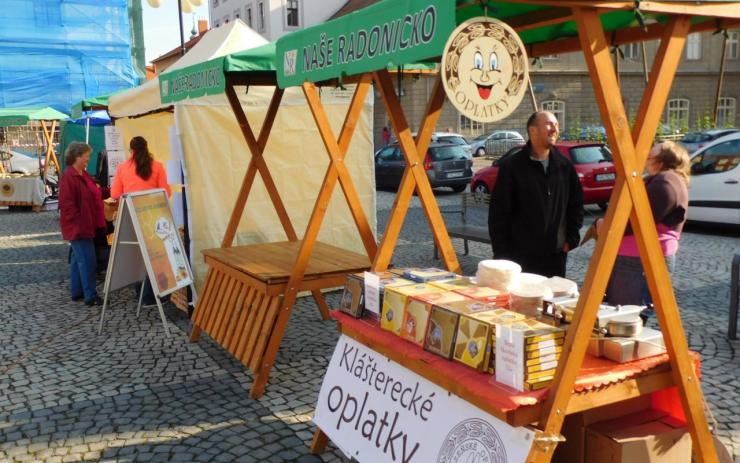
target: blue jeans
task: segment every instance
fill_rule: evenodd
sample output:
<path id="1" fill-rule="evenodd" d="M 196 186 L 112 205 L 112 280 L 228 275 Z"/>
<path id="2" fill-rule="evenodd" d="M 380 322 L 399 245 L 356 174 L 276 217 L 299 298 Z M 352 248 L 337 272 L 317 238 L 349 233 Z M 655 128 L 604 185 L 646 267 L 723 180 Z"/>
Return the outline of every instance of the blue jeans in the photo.
<path id="1" fill-rule="evenodd" d="M 96 259 L 95 248 L 93 239 L 80 239 L 70 241 L 72 249 L 70 263 L 70 291 L 73 298 L 84 296 L 85 303 L 93 300 L 97 295 L 95 276 L 96 272 Z"/>
<path id="2" fill-rule="evenodd" d="M 644 273 L 642 265 L 639 257 L 631 257 L 618 255 L 608 284 L 606 296 L 606 302 L 612 305 L 643 305 L 648 307 L 652 305 L 652 300 Z M 670 274 L 672 273 L 675 266 L 675 255 L 664 257 Z"/>

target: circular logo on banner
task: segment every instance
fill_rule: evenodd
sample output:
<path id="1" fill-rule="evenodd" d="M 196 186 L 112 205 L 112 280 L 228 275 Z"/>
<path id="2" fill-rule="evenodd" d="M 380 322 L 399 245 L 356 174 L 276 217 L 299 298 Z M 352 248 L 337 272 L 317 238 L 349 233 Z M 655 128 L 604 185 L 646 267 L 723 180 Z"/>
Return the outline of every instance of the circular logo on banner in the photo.
<path id="1" fill-rule="evenodd" d="M 452 429 L 443 442 L 437 458 L 437 463 L 465 463 L 469 462 L 486 463 L 507 463 L 506 452 L 502 441 L 495 429 L 484 420 L 473 418 L 461 422 Z"/>
<path id="2" fill-rule="evenodd" d="M 13 185 L 9 182 L 6 181 L 1 184 L 0 185 L 0 193 L 5 197 L 12 197 L 14 193 L 14 189 Z"/>
<path id="3" fill-rule="evenodd" d="M 447 96 L 460 113 L 473 120 L 485 123 L 493 122 L 503 119 L 512 113 L 520 103 L 527 89 L 528 69 L 526 51 L 520 38 L 510 26 L 496 19 L 480 17 L 465 21 L 455 29 L 447 42 L 441 59 L 442 79 Z"/>

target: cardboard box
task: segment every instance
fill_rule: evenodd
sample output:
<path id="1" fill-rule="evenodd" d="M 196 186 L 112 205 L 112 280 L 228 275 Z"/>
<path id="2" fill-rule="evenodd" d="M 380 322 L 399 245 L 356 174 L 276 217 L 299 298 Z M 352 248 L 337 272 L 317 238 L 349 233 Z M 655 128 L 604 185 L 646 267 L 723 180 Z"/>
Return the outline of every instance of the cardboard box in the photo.
<path id="1" fill-rule="evenodd" d="M 414 285 L 394 286 L 385 286 L 380 324 L 382 328 L 399 336 L 404 316 L 404 310 L 409 296 L 442 292 L 442 290 L 426 284 L 418 284 Z"/>
<path id="2" fill-rule="evenodd" d="M 467 300 L 464 296 L 451 292 L 441 292 L 437 293 L 424 294 L 417 296 L 410 296 L 404 309 L 403 322 L 401 327 L 400 336 L 420 346 L 424 345 L 430 313 L 433 305 L 462 301 Z M 439 288 L 429 285 L 441 291 L 445 291 Z"/>
<path id="3" fill-rule="evenodd" d="M 684 423 L 668 416 L 663 412 L 656 410 L 648 410 L 608 421 L 599 422 L 588 427 L 586 431 L 585 462 L 626 463 L 646 462 L 655 463 L 691 463 L 691 438 Z"/>
<path id="4" fill-rule="evenodd" d="M 468 286 L 470 287 L 454 289 L 453 291 L 475 300 L 494 304 L 499 307 L 503 308 L 507 308 L 509 304 L 510 296 L 509 294 L 486 286 Z"/>
<path id="5" fill-rule="evenodd" d="M 384 299 L 384 292 L 386 287 L 392 288 L 395 287 L 414 285 L 414 282 L 401 278 L 396 275 L 389 272 L 365 272 L 379 277 L 377 290 L 368 285 L 369 278 L 365 280 L 364 293 L 363 297 L 365 308 L 362 316 L 379 322 Z"/>
<path id="6" fill-rule="evenodd" d="M 492 310 L 496 307 L 477 301 L 466 300 L 464 301 L 433 305 L 431 309 L 424 349 L 448 359 L 452 358 L 459 319 L 462 314 Z"/>
<path id="7" fill-rule="evenodd" d="M 495 308 L 491 310 L 461 314 L 457 331 L 453 356 L 454 359 L 482 371 L 489 371 L 491 368 L 489 364 L 493 354 L 492 350 L 494 345 L 492 342 L 497 324 L 513 323 L 520 321 L 525 317 L 521 315 L 504 309 Z"/>
<path id="8" fill-rule="evenodd" d="M 410 280 L 421 283 L 440 280 L 447 280 L 459 276 L 453 272 L 450 272 L 446 270 L 432 267 L 427 268 L 407 268 L 403 273 L 403 277 Z"/>
<path id="9" fill-rule="evenodd" d="M 364 278 L 363 274 L 352 274 L 348 276 L 340 303 L 339 310 L 356 318 L 361 318 L 364 307 Z"/>
<path id="10" fill-rule="evenodd" d="M 452 291 L 476 285 L 469 277 L 464 277 L 457 274 L 454 278 L 434 281 L 430 281 L 429 284 L 438 287 L 447 291 Z"/>
<path id="11" fill-rule="evenodd" d="M 566 440 L 558 445 L 553 456 L 552 463 L 586 463 L 585 454 L 586 428 L 592 424 L 601 421 L 609 420 L 649 409 L 651 405 L 651 399 L 648 394 L 635 398 L 587 410 L 566 416 L 561 433 Z"/>

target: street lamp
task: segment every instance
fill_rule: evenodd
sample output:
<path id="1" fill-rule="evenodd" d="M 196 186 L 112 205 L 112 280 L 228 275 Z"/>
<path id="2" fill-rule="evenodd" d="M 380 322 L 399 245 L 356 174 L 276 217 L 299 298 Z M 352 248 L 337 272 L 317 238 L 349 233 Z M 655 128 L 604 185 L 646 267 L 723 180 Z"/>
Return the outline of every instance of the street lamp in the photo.
<path id="1" fill-rule="evenodd" d="M 176 0 L 178 4 L 178 22 L 180 34 L 180 42 L 181 56 L 185 54 L 184 37 L 182 18 L 183 12 L 188 14 L 193 12 L 194 7 L 202 5 L 203 0 Z M 161 6 L 164 0 L 146 0 L 151 7 L 156 8 Z"/>

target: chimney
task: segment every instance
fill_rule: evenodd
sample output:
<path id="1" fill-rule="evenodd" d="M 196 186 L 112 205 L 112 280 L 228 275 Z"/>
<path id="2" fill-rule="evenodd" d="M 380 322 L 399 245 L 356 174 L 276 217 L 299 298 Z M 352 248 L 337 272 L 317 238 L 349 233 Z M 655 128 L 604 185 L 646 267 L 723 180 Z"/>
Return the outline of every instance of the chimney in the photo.
<path id="1" fill-rule="evenodd" d="M 205 19 L 199 19 L 198 22 L 198 35 L 201 35 L 205 33 L 208 29 L 208 21 Z"/>

